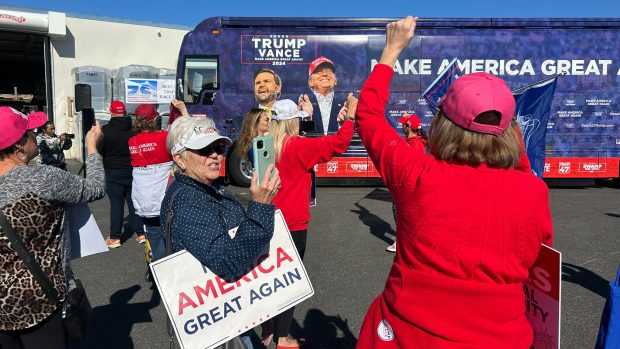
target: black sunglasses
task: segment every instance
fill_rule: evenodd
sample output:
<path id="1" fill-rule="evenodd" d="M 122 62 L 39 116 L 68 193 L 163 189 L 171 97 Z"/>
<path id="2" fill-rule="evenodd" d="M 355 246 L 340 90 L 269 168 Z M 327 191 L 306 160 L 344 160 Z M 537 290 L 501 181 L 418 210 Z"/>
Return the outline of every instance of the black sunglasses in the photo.
<path id="1" fill-rule="evenodd" d="M 223 155 L 224 154 L 226 149 L 226 145 L 222 142 L 218 142 L 198 150 L 192 150 L 196 153 L 201 156 L 205 157 L 209 156 L 215 152 L 219 155 Z"/>

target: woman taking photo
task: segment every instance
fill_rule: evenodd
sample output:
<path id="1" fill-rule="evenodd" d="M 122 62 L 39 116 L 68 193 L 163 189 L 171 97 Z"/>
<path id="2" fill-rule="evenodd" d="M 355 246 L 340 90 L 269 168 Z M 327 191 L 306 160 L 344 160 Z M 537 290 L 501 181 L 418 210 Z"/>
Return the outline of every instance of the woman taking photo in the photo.
<path id="1" fill-rule="evenodd" d="M 86 179 L 51 166 L 28 166 L 29 161 L 39 154 L 33 130 L 47 122 L 47 116 L 41 112 L 32 113 L 27 116 L 9 107 L 0 107 L 0 185 L 0 206 L 9 224 L 40 266 L 45 276 L 49 279 L 61 300 L 74 284 L 68 258 L 69 238 L 63 234 L 64 224 L 65 204 L 90 202 L 104 197 L 104 173 L 101 156 L 97 152 L 96 144 L 103 137 L 98 121 L 86 135 Z M 47 296 L 10 243 L 3 228 L 0 228 L 0 303 L 0 348 L 23 349 L 37 348 L 64 349 L 67 345 L 60 309 Z"/>
<path id="2" fill-rule="evenodd" d="M 40 127 L 36 138 L 39 149 L 40 160 L 42 164 L 54 166 L 66 170 L 66 165 L 64 151 L 70 149 L 72 146 L 72 141 L 68 134 L 63 133 L 58 136 L 55 133 L 56 127 L 51 121 L 47 121 L 44 125 Z"/>
<path id="3" fill-rule="evenodd" d="M 233 143 L 226 137 L 220 135 L 211 119 L 199 117 L 177 119 L 172 125 L 167 138 L 167 145 L 170 150 L 176 168 L 174 181 L 167 190 L 161 208 L 161 213 L 164 237 L 171 236 L 172 253 L 184 248 L 203 264 L 223 279 L 230 280 L 243 275 L 273 237 L 275 208 L 271 203 L 280 187 L 280 177 L 277 170 L 271 165 L 267 170 L 261 183 L 257 183 L 257 174 L 253 175 L 250 190 L 250 199 L 247 211 L 232 193 L 220 186 L 218 180 L 225 150 Z M 251 347 L 251 343 L 245 338 L 246 347 Z"/>

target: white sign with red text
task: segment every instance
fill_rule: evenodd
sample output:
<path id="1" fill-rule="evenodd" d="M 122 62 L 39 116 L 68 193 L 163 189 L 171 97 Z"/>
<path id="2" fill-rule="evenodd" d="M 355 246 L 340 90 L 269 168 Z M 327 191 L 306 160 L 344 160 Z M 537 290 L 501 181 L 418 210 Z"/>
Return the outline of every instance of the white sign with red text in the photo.
<path id="1" fill-rule="evenodd" d="M 526 316 L 533 329 L 534 335 L 534 340 L 532 344 L 533 349 L 560 349 L 560 321 L 561 299 L 561 253 L 543 244 L 536 261 L 529 271 L 529 278 L 524 283 Z"/>
<path id="2" fill-rule="evenodd" d="M 275 214 L 275 228 L 273 237 L 265 251 L 254 261 L 252 269 L 236 281 L 228 282 L 219 277 L 204 266 L 185 249 L 155 262 L 150 265 L 152 273 L 181 348 L 188 349 L 207 349 L 216 347 L 314 295 L 314 290 L 296 249 L 287 226 L 279 209 Z"/>

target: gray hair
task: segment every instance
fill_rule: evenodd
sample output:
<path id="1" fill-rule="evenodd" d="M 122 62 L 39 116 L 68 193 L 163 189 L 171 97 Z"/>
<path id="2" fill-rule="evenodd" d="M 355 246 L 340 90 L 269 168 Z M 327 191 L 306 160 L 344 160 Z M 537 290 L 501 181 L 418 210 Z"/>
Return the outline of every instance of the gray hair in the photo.
<path id="1" fill-rule="evenodd" d="M 166 140 L 166 145 L 169 151 L 177 144 L 186 140 L 193 131 L 195 127 L 213 128 L 219 133 L 215 126 L 215 122 L 210 118 L 206 117 L 190 117 L 184 116 L 176 119 L 170 127 Z M 177 168 L 176 163 L 174 163 L 175 170 Z M 184 156 L 183 151 L 179 155 Z"/>

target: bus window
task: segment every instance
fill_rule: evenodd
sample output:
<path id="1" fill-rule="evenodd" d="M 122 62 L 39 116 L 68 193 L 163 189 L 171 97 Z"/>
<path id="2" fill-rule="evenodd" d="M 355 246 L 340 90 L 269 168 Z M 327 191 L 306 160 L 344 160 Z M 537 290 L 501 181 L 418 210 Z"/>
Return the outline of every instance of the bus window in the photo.
<path id="1" fill-rule="evenodd" d="M 218 89 L 219 85 L 218 62 L 218 57 L 186 57 L 184 63 L 184 73 L 183 71 L 184 89 L 183 94 L 185 103 L 193 104 L 201 102 L 199 100 L 202 90 L 211 90 Z"/>

